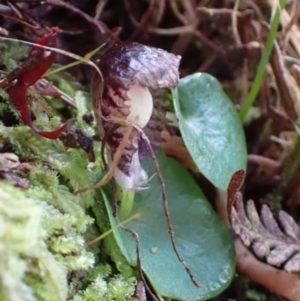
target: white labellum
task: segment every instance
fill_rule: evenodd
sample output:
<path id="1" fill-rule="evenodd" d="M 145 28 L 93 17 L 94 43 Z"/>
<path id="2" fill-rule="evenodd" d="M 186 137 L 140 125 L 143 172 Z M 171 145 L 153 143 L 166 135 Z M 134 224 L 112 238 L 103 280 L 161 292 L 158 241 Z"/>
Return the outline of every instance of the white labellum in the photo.
<path id="1" fill-rule="evenodd" d="M 128 99 L 125 101 L 125 105 L 129 107 L 130 112 L 126 119 L 128 121 L 141 128 L 145 127 L 149 121 L 152 114 L 153 108 L 153 101 L 152 96 L 148 88 L 135 84 L 127 91 L 127 95 Z"/>

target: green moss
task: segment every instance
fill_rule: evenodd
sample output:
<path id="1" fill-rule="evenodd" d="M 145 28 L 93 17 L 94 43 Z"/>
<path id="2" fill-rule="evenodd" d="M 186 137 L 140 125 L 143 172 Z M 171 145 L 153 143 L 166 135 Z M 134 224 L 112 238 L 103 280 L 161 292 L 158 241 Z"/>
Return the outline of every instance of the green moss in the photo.
<path id="1" fill-rule="evenodd" d="M 43 224 L 47 218 L 47 207 L 43 206 L 41 202 L 29 197 L 22 191 L 4 182 L 0 182 L 0 193 L 1 197 L 0 208 L 0 269 L 0 283 L 2 296 L 1 300 L 36 300 L 37 295 L 45 294 L 49 298 L 40 300 L 56 301 L 65 300 L 67 295 L 67 271 L 63 263 L 56 260 L 54 254 L 48 250 L 47 242 L 47 232 Z"/>
<path id="2" fill-rule="evenodd" d="M 132 269 L 125 260 L 117 246 L 112 235 L 109 235 L 104 244 L 98 243 L 86 249 L 84 243 L 100 235 L 99 227 L 104 231 L 110 228 L 107 216 L 100 197 L 95 191 L 90 191 L 78 196 L 71 193 L 76 189 L 87 186 L 96 181 L 98 173 L 92 170 L 101 167 L 101 162 L 97 161 L 87 167 L 87 158 L 81 149 L 66 149 L 60 141 L 52 141 L 39 136 L 26 126 L 16 127 L 6 127 L 0 124 L 0 139 L 14 150 L 19 155 L 30 160 L 31 168 L 27 178 L 30 188 L 26 190 L 21 190 L 4 181 L 0 182 L 0 193 L 1 197 L 0 208 L 0 299 L 4 301 L 15 301 L 22 300 L 37 301 L 84 300 L 102 300 L 130 300 L 134 290 L 136 280 L 132 275 Z M 113 258 L 117 268 L 104 265 L 108 258 Z M 81 272 L 87 273 L 84 279 L 69 276 Z M 124 275 L 118 274 L 118 268 Z M 96 216 L 97 224 L 94 219 L 92 215 Z"/>
<path id="3" fill-rule="evenodd" d="M 84 291 L 80 291 L 73 297 L 72 301 L 99 301 L 97 300 L 106 301 L 126 301 L 137 300 L 132 297 L 134 293 L 134 288 L 136 284 L 136 279 L 132 277 L 126 278 L 122 275 L 111 277 L 104 276 L 100 273 L 90 282 L 87 287 Z"/>
<path id="4" fill-rule="evenodd" d="M 100 142 L 95 141 L 94 148 L 97 162 L 89 163 L 87 154 L 80 148 L 66 148 L 61 140 L 49 140 L 38 135 L 25 125 L 6 126 L 4 117 L 0 127 L 0 140 L 6 148 L 20 156 L 22 162 L 26 161 L 31 170 L 18 174 L 29 184 L 29 189 L 25 190 L 15 187 L 9 181 L 0 181 L 0 301 L 60 301 L 71 300 L 94 301 L 132 300 L 136 282 L 131 268 L 125 260 L 117 246 L 111 234 L 105 242 L 101 241 L 86 248 L 85 243 L 94 239 L 110 228 L 106 211 L 98 194 L 93 190 L 75 196 L 73 192 L 78 189 L 89 186 L 96 182 L 103 167 L 100 154 Z M 35 116 L 34 123 L 42 129 L 49 130 L 59 126 L 60 118 L 52 110 L 48 112 L 48 104 L 33 89 L 29 91 L 31 101 L 30 108 Z M 76 128 L 80 128 L 93 137 L 97 131 L 96 121 L 88 124 L 81 117 L 92 110 L 89 94 L 84 91 L 75 91 L 75 85 L 68 85 L 68 89 L 74 89 L 71 94 L 75 96 L 77 110 L 70 109 L 69 113 L 73 114 Z M 20 58 L 26 56 L 26 48 L 12 47 L 10 43 L 0 47 L 1 57 L 0 62 L 4 63 L 7 73 L 16 67 Z M 0 118 L 11 112 L 17 117 L 14 122 L 20 122 L 19 112 L 11 105 L 7 91 L 0 88 Z M 66 82 L 63 76 L 55 75 L 57 83 L 63 88 Z M 117 262 L 112 263 L 111 258 Z"/>
<path id="5" fill-rule="evenodd" d="M 6 66 L 8 72 L 12 71 L 14 69 L 18 66 L 18 61 L 26 56 L 29 50 L 29 47 L 23 44 L 19 43 L 17 43 L 9 41 L 5 41 L 5 42 L 1 41 L 0 52 L 0 64 L 2 64 Z"/>

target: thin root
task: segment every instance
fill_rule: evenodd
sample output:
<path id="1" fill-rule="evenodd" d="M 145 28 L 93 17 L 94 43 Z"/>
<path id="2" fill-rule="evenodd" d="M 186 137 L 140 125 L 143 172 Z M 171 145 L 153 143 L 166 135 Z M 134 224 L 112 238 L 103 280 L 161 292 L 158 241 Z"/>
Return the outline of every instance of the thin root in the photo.
<path id="1" fill-rule="evenodd" d="M 175 253 L 178 259 L 183 265 L 190 278 L 194 285 L 200 288 L 201 284 L 195 279 L 191 271 L 191 270 L 187 264 L 180 255 L 178 250 L 176 246 L 174 235 L 174 231 L 171 223 L 171 219 L 168 207 L 167 195 L 166 194 L 165 185 L 159 166 L 158 162 L 155 155 L 154 151 L 148 138 L 145 134 L 143 130 L 138 127 L 134 126 L 141 134 L 142 139 L 145 141 L 150 152 L 155 165 L 157 175 L 161 186 L 162 192 L 162 197 L 164 210 L 167 222 L 168 227 L 168 231 L 170 235 L 172 246 Z"/>

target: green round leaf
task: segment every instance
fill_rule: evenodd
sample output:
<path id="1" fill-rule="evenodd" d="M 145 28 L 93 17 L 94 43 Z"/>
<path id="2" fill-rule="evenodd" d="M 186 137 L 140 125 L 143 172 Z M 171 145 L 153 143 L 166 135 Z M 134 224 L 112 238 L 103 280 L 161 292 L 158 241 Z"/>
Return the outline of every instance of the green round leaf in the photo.
<path id="1" fill-rule="evenodd" d="M 177 88 L 173 90 L 173 95 L 175 111 L 178 120 L 181 133 L 185 143 L 194 161 L 201 172 L 206 177 L 217 187 L 221 189 L 226 190 L 232 175 L 239 169 L 245 169 L 246 165 L 246 146 L 244 134 L 240 120 L 235 108 L 232 103 L 224 92 L 221 86 L 215 78 L 205 73 L 197 73 L 181 79 Z"/>
<path id="2" fill-rule="evenodd" d="M 172 247 L 162 203 L 161 188 L 156 176 L 149 184 L 149 189 L 136 193 L 133 207 L 130 214 L 141 213 L 141 218 L 125 225 L 127 227 L 137 232 L 140 239 L 141 261 L 142 269 L 158 294 L 175 300 L 205 300 L 217 295 L 228 286 L 233 276 L 235 269 L 234 251 L 232 241 L 227 228 L 215 213 L 200 189 L 186 169 L 176 161 L 159 154 L 159 163 L 165 182 L 171 219 L 176 243 L 179 253 L 190 267 L 193 275 L 202 286 L 201 288 L 196 287 L 191 281 L 183 266 L 178 260 Z M 136 266 L 136 242 L 129 233 L 119 229 L 114 231 L 115 238 L 123 254 L 131 265 Z M 149 175 L 155 173 L 152 159 L 146 159 L 143 165 Z M 111 212 L 110 205 L 106 199 L 107 210 Z M 114 220 L 110 212 L 110 219 L 113 226 Z"/>

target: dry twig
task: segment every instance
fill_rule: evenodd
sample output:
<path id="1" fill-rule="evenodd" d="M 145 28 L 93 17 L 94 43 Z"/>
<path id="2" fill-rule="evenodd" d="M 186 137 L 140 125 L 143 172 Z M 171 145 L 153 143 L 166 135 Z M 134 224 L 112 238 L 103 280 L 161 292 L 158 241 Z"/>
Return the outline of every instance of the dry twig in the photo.
<path id="1" fill-rule="evenodd" d="M 279 270 L 256 259 L 240 240 L 236 239 L 234 243 L 235 247 L 237 268 L 240 273 L 248 277 L 252 281 L 260 284 L 267 288 L 270 291 L 274 293 L 284 297 L 291 301 L 300 301 L 300 280 L 298 276 L 294 274 L 289 273 L 283 270 Z M 218 190 L 217 205 L 218 213 L 226 223 L 228 225 L 227 205 L 227 201 L 229 200 L 225 192 Z"/>
<path id="2" fill-rule="evenodd" d="M 263 205 L 259 216 L 252 200 L 248 201 L 246 209 L 247 216 L 245 212 L 241 195 L 239 195 L 236 199 L 231 218 L 233 228 L 240 237 L 244 244 L 249 247 L 251 245 L 254 252 L 259 258 L 266 258 L 267 263 L 279 267 L 282 265 L 285 270 L 289 272 L 296 272 L 300 271 L 300 228 L 289 214 L 284 211 L 279 211 L 278 216 L 279 223 L 274 219 L 273 215 L 267 205 Z"/>
<path id="3" fill-rule="evenodd" d="M 239 272 L 247 276 L 251 280 L 262 285 L 272 292 L 279 295 L 284 297 L 291 301 L 300 301 L 300 281 L 298 276 L 294 274 L 291 274 L 285 271 L 277 269 L 259 261 L 252 255 L 239 239 L 237 239 L 234 244 L 235 246 L 237 266 Z"/>
<path id="4" fill-rule="evenodd" d="M 293 120 L 296 120 L 297 116 L 297 113 L 295 108 L 295 104 L 297 97 L 294 87 L 291 84 L 291 76 L 284 66 L 284 61 L 278 44 L 275 42 L 273 51 L 270 58 L 270 62 L 273 70 L 279 95 L 280 95 L 281 103 L 283 107 L 286 112 L 287 116 Z"/>

